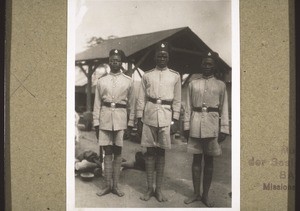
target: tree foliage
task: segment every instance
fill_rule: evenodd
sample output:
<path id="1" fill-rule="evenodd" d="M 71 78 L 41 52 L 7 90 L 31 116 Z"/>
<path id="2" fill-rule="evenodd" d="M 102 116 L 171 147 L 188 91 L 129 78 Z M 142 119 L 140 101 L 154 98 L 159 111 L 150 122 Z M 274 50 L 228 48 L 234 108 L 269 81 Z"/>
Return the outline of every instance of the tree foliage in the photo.
<path id="1" fill-rule="evenodd" d="M 94 36 L 92 37 L 87 41 L 87 45 L 89 48 L 94 47 L 100 44 L 104 41 L 105 41 L 105 39 L 101 37 L 98 37 Z M 114 35 L 111 35 L 107 37 L 107 40 L 112 39 L 118 38 L 118 37 Z"/>

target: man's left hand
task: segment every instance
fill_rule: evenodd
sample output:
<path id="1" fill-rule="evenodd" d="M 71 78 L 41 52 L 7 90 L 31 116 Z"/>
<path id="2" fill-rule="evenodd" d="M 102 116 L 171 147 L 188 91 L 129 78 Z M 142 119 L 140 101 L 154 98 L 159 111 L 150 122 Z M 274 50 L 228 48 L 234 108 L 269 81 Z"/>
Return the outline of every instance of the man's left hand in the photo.
<path id="1" fill-rule="evenodd" d="M 142 135 L 143 127 L 143 121 L 142 123 L 141 118 L 138 118 L 137 121 L 137 132 L 141 138 Z"/>
<path id="2" fill-rule="evenodd" d="M 98 141 L 99 137 L 99 125 L 98 125 L 94 127 L 95 129 L 97 141 Z"/>
<path id="3" fill-rule="evenodd" d="M 218 142 L 221 143 L 222 142 L 226 139 L 227 135 L 227 134 L 220 132 L 218 138 Z"/>
<path id="4" fill-rule="evenodd" d="M 179 129 L 179 121 L 175 119 L 172 120 L 173 124 L 171 124 L 170 133 L 172 135 L 176 133 Z"/>

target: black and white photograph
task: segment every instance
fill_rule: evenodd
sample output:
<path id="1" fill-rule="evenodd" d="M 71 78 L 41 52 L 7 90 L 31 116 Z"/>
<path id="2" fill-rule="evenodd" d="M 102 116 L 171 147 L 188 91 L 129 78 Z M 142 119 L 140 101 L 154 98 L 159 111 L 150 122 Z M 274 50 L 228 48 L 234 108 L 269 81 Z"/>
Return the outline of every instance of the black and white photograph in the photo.
<path id="1" fill-rule="evenodd" d="M 184 1 L 156 0 L 131 1 L 127 0 L 112 1 L 94 0 L 68 0 L 68 56 L 67 79 L 67 147 L 66 155 L 67 165 L 67 210 L 96 210 L 106 208 L 170 208 L 211 210 L 217 208 L 228 210 L 239 210 L 240 200 L 240 146 L 239 51 L 239 25 L 238 0 L 188 0 Z"/>

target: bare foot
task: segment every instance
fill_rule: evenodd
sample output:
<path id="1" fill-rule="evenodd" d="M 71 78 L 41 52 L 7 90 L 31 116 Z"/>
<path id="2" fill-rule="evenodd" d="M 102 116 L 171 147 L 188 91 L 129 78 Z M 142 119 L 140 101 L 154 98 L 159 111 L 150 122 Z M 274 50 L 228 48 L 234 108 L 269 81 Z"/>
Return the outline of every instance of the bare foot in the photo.
<path id="1" fill-rule="evenodd" d="M 185 205 L 186 204 L 189 204 L 196 201 L 201 201 L 201 196 L 199 195 L 195 195 L 194 193 L 194 195 L 184 200 Z"/>
<path id="2" fill-rule="evenodd" d="M 112 191 L 112 193 L 120 197 L 124 196 L 125 195 L 124 192 L 123 193 L 120 189 L 116 188 L 113 188 Z"/>
<path id="3" fill-rule="evenodd" d="M 214 202 L 209 200 L 208 197 L 202 197 L 202 200 L 201 201 L 208 207 L 214 207 Z"/>
<path id="4" fill-rule="evenodd" d="M 155 191 L 155 195 L 156 199 L 160 202 L 164 202 L 169 200 L 163 195 L 164 194 L 160 191 L 162 190 L 157 190 Z"/>
<path id="5" fill-rule="evenodd" d="M 139 198 L 144 201 L 148 201 L 154 194 L 153 189 L 148 189 L 146 193 L 142 196 Z"/>
<path id="6" fill-rule="evenodd" d="M 111 188 L 110 187 L 106 187 L 106 188 L 96 193 L 98 197 L 99 196 L 102 196 L 107 194 L 111 192 Z"/>

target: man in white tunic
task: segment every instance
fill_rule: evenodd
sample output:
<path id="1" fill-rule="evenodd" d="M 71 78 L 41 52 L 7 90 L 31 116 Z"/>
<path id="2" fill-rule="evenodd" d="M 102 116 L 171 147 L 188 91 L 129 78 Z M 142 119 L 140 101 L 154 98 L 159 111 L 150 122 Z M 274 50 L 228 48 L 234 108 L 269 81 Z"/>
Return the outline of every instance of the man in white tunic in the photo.
<path id="1" fill-rule="evenodd" d="M 185 108 L 184 121 L 184 134 L 188 140 L 187 149 L 188 152 L 193 154 L 192 175 L 194 190 L 194 195 L 188 198 L 184 202 L 187 204 L 201 200 L 206 206 L 211 207 L 215 204 L 210 200 L 208 195 L 212 180 L 213 170 L 213 157 L 221 155 L 221 148 L 218 141 L 222 141 L 226 138 L 226 134 L 229 134 L 228 105 L 226 86 L 224 82 L 215 78 L 214 76 L 215 64 L 214 58 L 210 52 L 207 57 L 203 58 L 201 66 L 203 77 L 192 81 L 189 84 Z M 200 194 L 200 185 L 202 166 L 201 167 L 202 157 L 204 157 L 203 178 L 203 195 Z"/>
<path id="2" fill-rule="evenodd" d="M 95 92 L 95 96 L 93 116 L 94 124 L 97 135 L 99 145 L 103 147 L 105 153 L 104 162 L 104 172 L 107 186 L 96 195 L 101 196 L 112 192 L 120 197 L 125 194 L 119 189 L 118 184 L 120 172 L 120 168 L 122 159 L 121 153 L 122 151 L 124 130 L 128 127 L 133 127 L 134 121 L 134 110 L 135 105 L 133 83 L 132 79 L 121 72 L 122 58 L 124 54 L 121 50 L 114 49 L 109 52 L 109 65 L 111 70 L 110 73 L 98 79 L 98 80 Z M 130 110 L 129 121 L 127 115 L 127 110 Z"/>
<path id="3" fill-rule="evenodd" d="M 154 195 L 159 202 L 167 201 L 167 199 L 162 193 L 161 188 L 163 181 L 165 162 L 165 149 L 170 149 L 171 145 L 170 130 L 175 131 L 177 130 L 181 104 L 181 79 L 179 73 L 168 68 L 169 54 L 168 44 L 164 42 L 159 45 L 156 50 L 155 57 L 156 67 L 143 75 L 136 107 L 137 107 L 138 130 L 142 137 L 141 144 L 143 147 L 147 147 L 146 159 L 145 160 L 148 189 L 144 195 L 139 198 L 142 200 L 147 201 Z M 154 191 L 153 185 L 154 177 L 154 171 L 156 171 L 156 186 Z"/>

